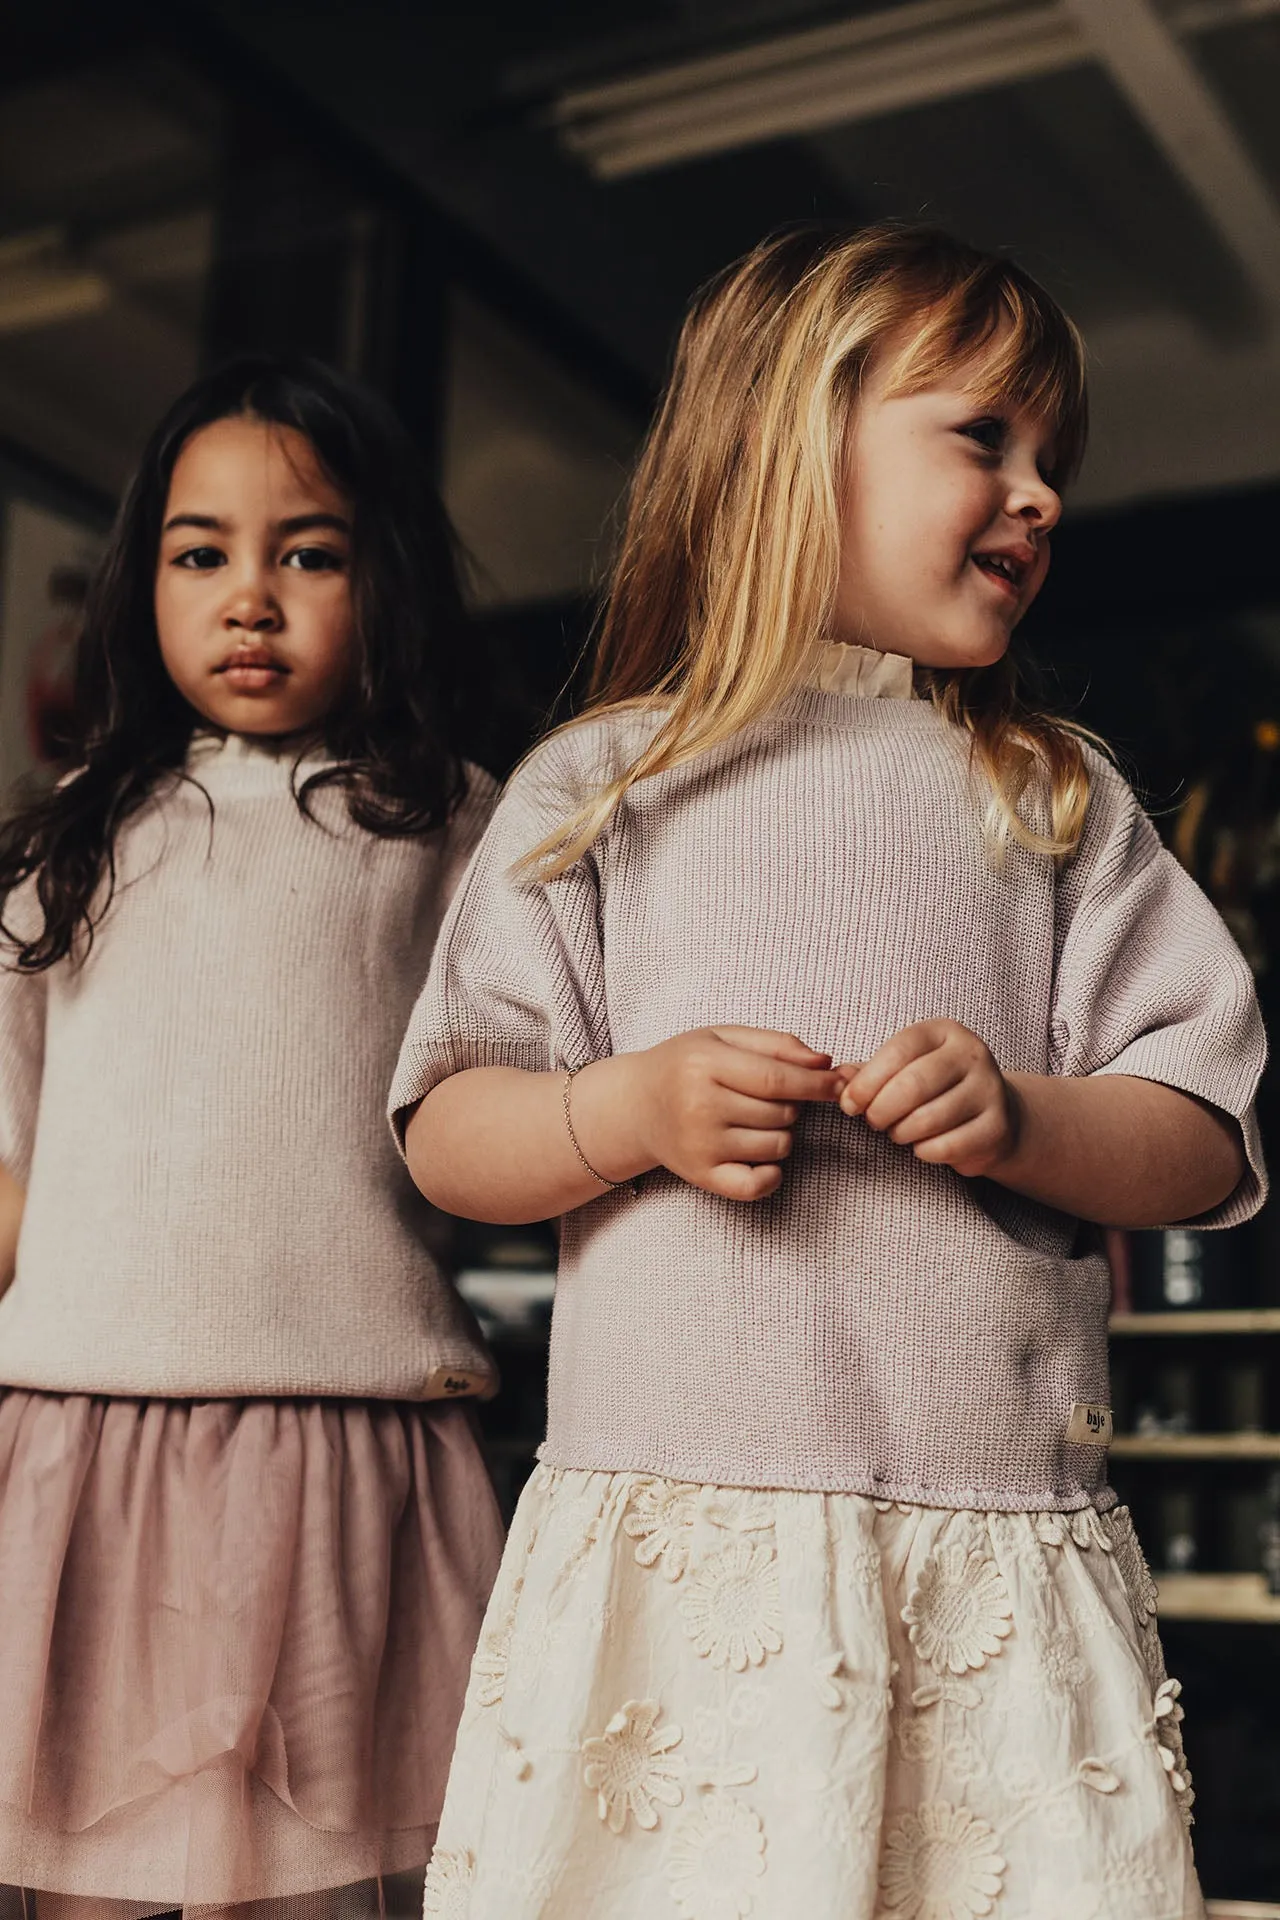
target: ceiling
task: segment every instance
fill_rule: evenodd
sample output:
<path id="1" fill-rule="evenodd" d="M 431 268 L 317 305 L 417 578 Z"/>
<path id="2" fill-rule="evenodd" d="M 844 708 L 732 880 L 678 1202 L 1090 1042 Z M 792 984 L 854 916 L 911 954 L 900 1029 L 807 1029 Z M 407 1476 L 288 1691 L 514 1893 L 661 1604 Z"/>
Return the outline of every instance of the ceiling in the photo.
<path id="1" fill-rule="evenodd" d="M 1274 479 L 1280 467 L 1280 0 L 909 0 L 816 7 L 801 0 L 676 0 L 650 5 L 484 0 L 445 10 L 393 0 L 212 0 L 219 26 L 367 142 L 587 330 L 621 371 L 656 387 L 685 301 L 699 281 L 779 222 L 818 215 L 862 220 L 884 215 L 936 219 L 985 245 L 1010 249 L 1051 287 L 1083 325 L 1092 348 L 1096 435 L 1078 498 L 1095 506 Z"/>

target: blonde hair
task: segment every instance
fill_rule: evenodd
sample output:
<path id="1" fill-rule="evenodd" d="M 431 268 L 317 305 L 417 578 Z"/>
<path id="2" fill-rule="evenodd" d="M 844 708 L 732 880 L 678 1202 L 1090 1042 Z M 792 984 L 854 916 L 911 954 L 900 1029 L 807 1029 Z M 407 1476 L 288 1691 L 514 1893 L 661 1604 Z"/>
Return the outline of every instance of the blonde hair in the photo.
<path id="1" fill-rule="evenodd" d="M 593 844 L 632 785 L 713 749 L 768 712 L 810 675 L 828 640 L 839 572 L 840 498 L 847 424 L 871 357 L 914 328 L 892 367 L 890 393 L 917 392 L 988 347 L 975 402 L 1027 410 L 1052 427 L 1055 486 L 1074 475 L 1083 453 L 1087 424 L 1083 345 L 1077 330 L 1048 294 L 1011 262 L 978 251 L 932 228 L 880 225 L 857 231 L 796 229 L 767 240 L 711 281 L 696 297 L 678 340 L 673 371 L 635 472 L 623 535 L 606 597 L 589 697 L 580 721 L 623 708 L 660 709 L 665 716 L 641 753 L 526 858 L 547 879 L 564 872 Z M 1025 705 L 1008 656 L 994 666 L 960 671 L 918 670 L 918 684 L 947 718 L 972 734 L 972 761 L 991 789 L 985 829 L 998 855 L 1009 838 L 1048 856 L 1064 856 L 1079 842 L 1090 788 L 1079 728 Z M 1049 831 L 1036 831 L 1018 809 L 1038 770 L 1046 783 Z"/>

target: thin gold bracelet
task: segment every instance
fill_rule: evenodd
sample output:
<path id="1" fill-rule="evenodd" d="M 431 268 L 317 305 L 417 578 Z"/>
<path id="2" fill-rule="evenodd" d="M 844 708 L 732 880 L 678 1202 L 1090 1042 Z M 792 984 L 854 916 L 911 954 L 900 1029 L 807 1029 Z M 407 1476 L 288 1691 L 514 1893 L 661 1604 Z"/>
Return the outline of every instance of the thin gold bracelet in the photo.
<path id="1" fill-rule="evenodd" d="M 562 1087 L 562 1104 L 568 1134 L 577 1157 L 586 1171 L 606 1189 L 615 1190 L 627 1186 L 634 1194 L 636 1189 L 634 1180 L 613 1181 L 600 1174 L 584 1154 L 576 1133 L 571 1116 L 570 1097 L 573 1080 L 580 1069 L 565 1072 Z"/>

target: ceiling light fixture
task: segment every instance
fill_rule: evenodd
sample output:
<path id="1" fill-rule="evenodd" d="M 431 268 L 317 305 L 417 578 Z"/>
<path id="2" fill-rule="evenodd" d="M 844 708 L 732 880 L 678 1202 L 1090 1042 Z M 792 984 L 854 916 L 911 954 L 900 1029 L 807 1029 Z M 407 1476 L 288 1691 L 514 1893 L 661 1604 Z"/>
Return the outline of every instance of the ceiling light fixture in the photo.
<path id="1" fill-rule="evenodd" d="M 559 97 L 550 115 L 565 145 L 601 179 L 610 180 L 779 138 L 804 134 L 1051 73 L 1093 59 L 1096 50 L 1074 9 L 1058 0 L 912 0 L 871 14 L 774 38 L 593 86 L 572 88 Z M 1199 32 L 1280 12 L 1280 0 L 1178 0 L 1163 13 L 1162 22 L 1178 35 Z"/>

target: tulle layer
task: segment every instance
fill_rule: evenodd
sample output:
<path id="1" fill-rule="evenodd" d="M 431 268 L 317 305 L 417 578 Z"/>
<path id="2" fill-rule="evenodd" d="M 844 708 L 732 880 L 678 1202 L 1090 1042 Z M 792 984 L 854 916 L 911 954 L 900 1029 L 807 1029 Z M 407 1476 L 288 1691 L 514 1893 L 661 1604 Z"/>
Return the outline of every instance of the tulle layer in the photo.
<path id="1" fill-rule="evenodd" d="M 386 1877 L 424 1865 L 434 1835 L 471 1653 L 501 1550 L 501 1525 L 466 1406 L 324 1401 L 132 1401 L 5 1390 L 0 1402 L 0 1886 L 37 1890 L 39 1911 L 114 1920 L 172 1908 L 261 1910 L 276 1920 L 376 1912 Z"/>

